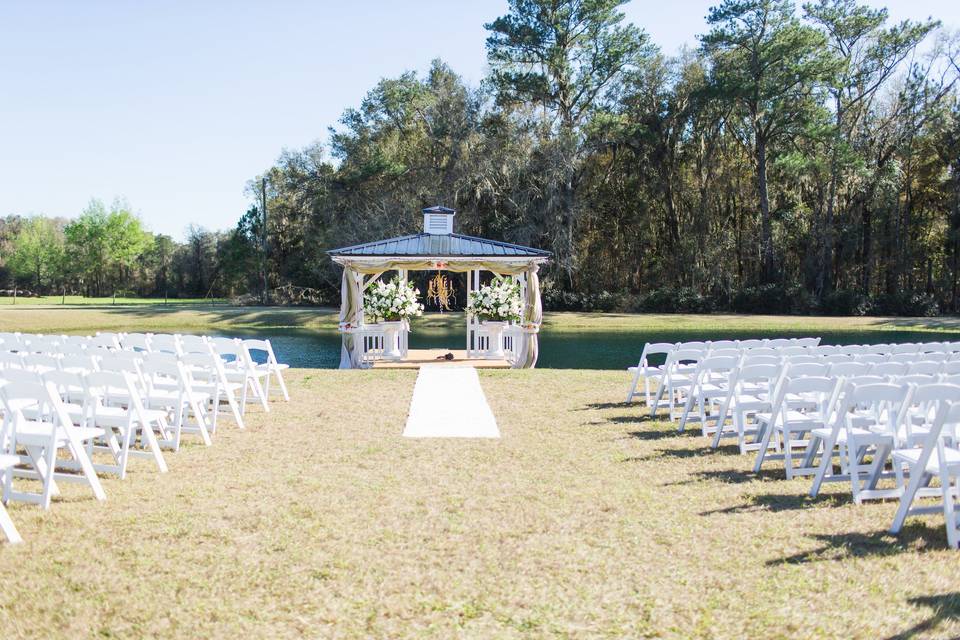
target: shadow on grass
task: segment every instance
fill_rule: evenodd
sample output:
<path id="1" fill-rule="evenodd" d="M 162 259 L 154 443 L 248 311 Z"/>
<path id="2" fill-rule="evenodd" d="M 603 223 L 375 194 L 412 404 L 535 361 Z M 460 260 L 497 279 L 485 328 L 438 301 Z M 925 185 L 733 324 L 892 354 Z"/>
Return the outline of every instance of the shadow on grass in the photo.
<path id="1" fill-rule="evenodd" d="M 84 307 L 113 314 L 136 318 L 158 318 L 184 311 L 204 312 L 207 316 L 201 324 L 211 324 L 225 323 L 241 325 L 253 328 L 266 328 L 277 327 L 281 328 L 298 327 L 303 328 L 318 324 L 329 324 L 332 329 L 336 328 L 336 318 L 334 309 L 323 307 L 312 308 L 278 307 L 244 307 L 213 305 L 185 305 L 164 306 L 159 305 L 101 306 Z"/>
<path id="2" fill-rule="evenodd" d="M 907 602 L 915 606 L 927 607 L 932 610 L 932 614 L 929 618 L 885 639 L 887 640 L 908 640 L 926 632 L 932 631 L 943 622 L 956 621 L 960 620 L 960 591 L 935 595 L 910 598 Z"/>
<path id="3" fill-rule="evenodd" d="M 637 407 L 642 409 L 640 406 L 634 403 L 624 402 L 599 402 L 595 403 L 589 403 L 578 410 L 584 411 L 612 409 L 625 409 L 633 407 Z M 649 416 L 649 411 L 648 409 L 644 411 Z"/>
<path id="4" fill-rule="evenodd" d="M 763 494 L 759 495 L 749 496 L 747 503 L 724 508 L 705 511 L 700 513 L 701 517 L 722 514 L 746 513 L 759 511 L 774 512 L 772 513 L 813 507 L 838 507 L 850 504 L 850 498 L 843 494 L 822 494 L 815 499 L 806 494 Z M 758 479 L 756 475 L 752 479 Z M 741 480 L 745 482 L 750 480 Z"/>
<path id="5" fill-rule="evenodd" d="M 693 472 L 689 479 L 666 484 L 662 486 L 680 486 L 715 480 L 730 484 L 742 484 L 756 481 L 775 480 L 783 480 L 782 474 L 772 470 L 763 470 L 759 473 L 754 473 L 750 470 L 725 469 L 723 470 L 710 470 Z M 709 449 L 705 450 L 712 453 L 728 453 L 735 454 L 740 452 L 736 446 L 722 447 L 716 451 Z"/>
<path id="6" fill-rule="evenodd" d="M 804 564 L 814 562 L 844 560 L 850 558 L 875 557 L 884 557 L 906 552 L 922 553 L 945 547 L 945 535 L 941 527 L 938 532 L 922 523 L 914 523 L 903 528 L 897 536 L 885 530 L 870 533 L 817 534 L 810 537 L 824 544 L 818 548 L 765 562 L 769 566 Z"/>

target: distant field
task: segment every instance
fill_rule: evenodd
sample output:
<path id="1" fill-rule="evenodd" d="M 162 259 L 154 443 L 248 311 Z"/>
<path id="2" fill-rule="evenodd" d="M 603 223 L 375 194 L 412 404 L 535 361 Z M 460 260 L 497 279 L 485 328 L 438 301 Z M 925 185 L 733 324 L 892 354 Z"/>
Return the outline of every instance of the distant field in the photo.
<path id="1" fill-rule="evenodd" d="M 214 329 L 307 329 L 336 331 L 339 310 L 333 308 L 277 307 L 237 307 L 224 302 L 199 299 L 160 300 L 137 298 L 118 298 L 115 306 L 110 298 L 90 298 L 68 296 L 64 305 L 58 297 L 20 298 L 14 306 L 11 298 L 0 298 L 0 331 L 73 332 L 99 330 L 164 331 Z M 551 334 L 630 334 L 647 335 L 668 334 L 682 336 L 737 337 L 753 333 L 766 335 L 772 332 L 819 334 L 823 333 L 920 332 L 943 333 L 960 332 L 960 317 L 918 318 L 781 316 L 744 315 L 643 314 L 547 312 L 544 317 L 543 332 Z M 412 321 L 414 335 L 462 331 L 464 320 L 462 312 L 429 313 Z"/>
<path id="2" fill-rule="evenodd" d="M 191 305 L 212 305 L 229 304 L 228 299 L 214 298 L 182 298 L 165 300 L 161 298 L 118 297 L 114 301 L 114 297 L 92 297 L 70 295 L 66 296 L 50 296 L 28 297 L 19 296 L 15 299 L 11 296 L 0 297 L 0 305 L 22 306 L 73 305 L 91 306 L 112 305 L 146 305 L 176 306 Z"/>

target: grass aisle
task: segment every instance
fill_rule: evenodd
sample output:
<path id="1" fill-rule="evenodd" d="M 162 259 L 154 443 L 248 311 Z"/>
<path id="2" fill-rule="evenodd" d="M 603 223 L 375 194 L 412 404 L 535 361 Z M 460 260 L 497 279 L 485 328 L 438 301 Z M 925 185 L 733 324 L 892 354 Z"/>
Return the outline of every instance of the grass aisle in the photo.
<path id="1" fill-rule="evenodd" d="M 640 409 L 619 404 L 626 382 L 624 373 L 579 371 L 481 372 L 482 385 L 503 432 L 500 441 L 414 440 L 400 438 L 416 372 L 409 371 L 346 372 L 293 370 L 289 377 L 293 403 L 276 405 L 269 416 L 252 410 L 246 433 L 225 421 L 212 449 L 192 445 L 168 457 L 171 473 L 161 477 L 139 460 L 126 481 L 105 480 L 108 503 L 96 504 L 72 484 L 47 514 L 21 503 L 9 509 L 26 541 L 21 547 L 0 546 L 0 626 L 6 638 L 52 633 L 65 636 L 268 637 L 702 637 L 885 637 L 916 627 L 941 637 L 958 634 L 960 554 L 947 550 L 939 518 L 913 519 L 900 539 L 885 534 L 896 504 L 851 505 L 844 487 L 835 486 L 819 501 L 805 499 L 806 481 L 785 482 L 773 471 L 757 480 L 748 471 L 751 460 L 725 450 L 710 455 L 698 435 L 678 436 L 668 423 L 647 420 Z"/>

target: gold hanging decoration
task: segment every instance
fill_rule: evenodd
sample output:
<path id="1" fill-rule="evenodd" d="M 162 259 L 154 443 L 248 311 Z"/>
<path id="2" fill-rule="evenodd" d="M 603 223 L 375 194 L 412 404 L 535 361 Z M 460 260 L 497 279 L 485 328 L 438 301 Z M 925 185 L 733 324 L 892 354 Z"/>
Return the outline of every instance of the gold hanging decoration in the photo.
<path id="1" fill-rule="evenodd" d="M 455 291 L 453 285 L 447 277 L 438 271 L 435 277 L 428 282 L 427 299 L 436 304 L 441 314 L 444 310 L 451 311 L 451 302 L 455 303 Z"/>

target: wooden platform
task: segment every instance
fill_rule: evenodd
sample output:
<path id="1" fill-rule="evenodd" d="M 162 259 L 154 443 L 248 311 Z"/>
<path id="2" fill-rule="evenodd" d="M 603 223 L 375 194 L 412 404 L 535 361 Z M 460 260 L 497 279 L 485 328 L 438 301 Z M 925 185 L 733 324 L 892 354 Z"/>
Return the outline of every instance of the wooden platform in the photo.
<path id="1" fill-rule="evenodd" d="M 477 368 L 485 368 L 506 369 L 510 368 L 510 364 L 505 360 L 492 360 L 473 358 L 468 359 L 465 350 L 425 349 L 409 349 L 407 358 L 402 361 L 377 361 L 371 367 L 375 369 L 418 369 L 425 364 L 434 364 L 454 366 L 468 365 Z M 445 360 L 441 358 L 447 353 L 453 353 L 454 360 Z"/>

